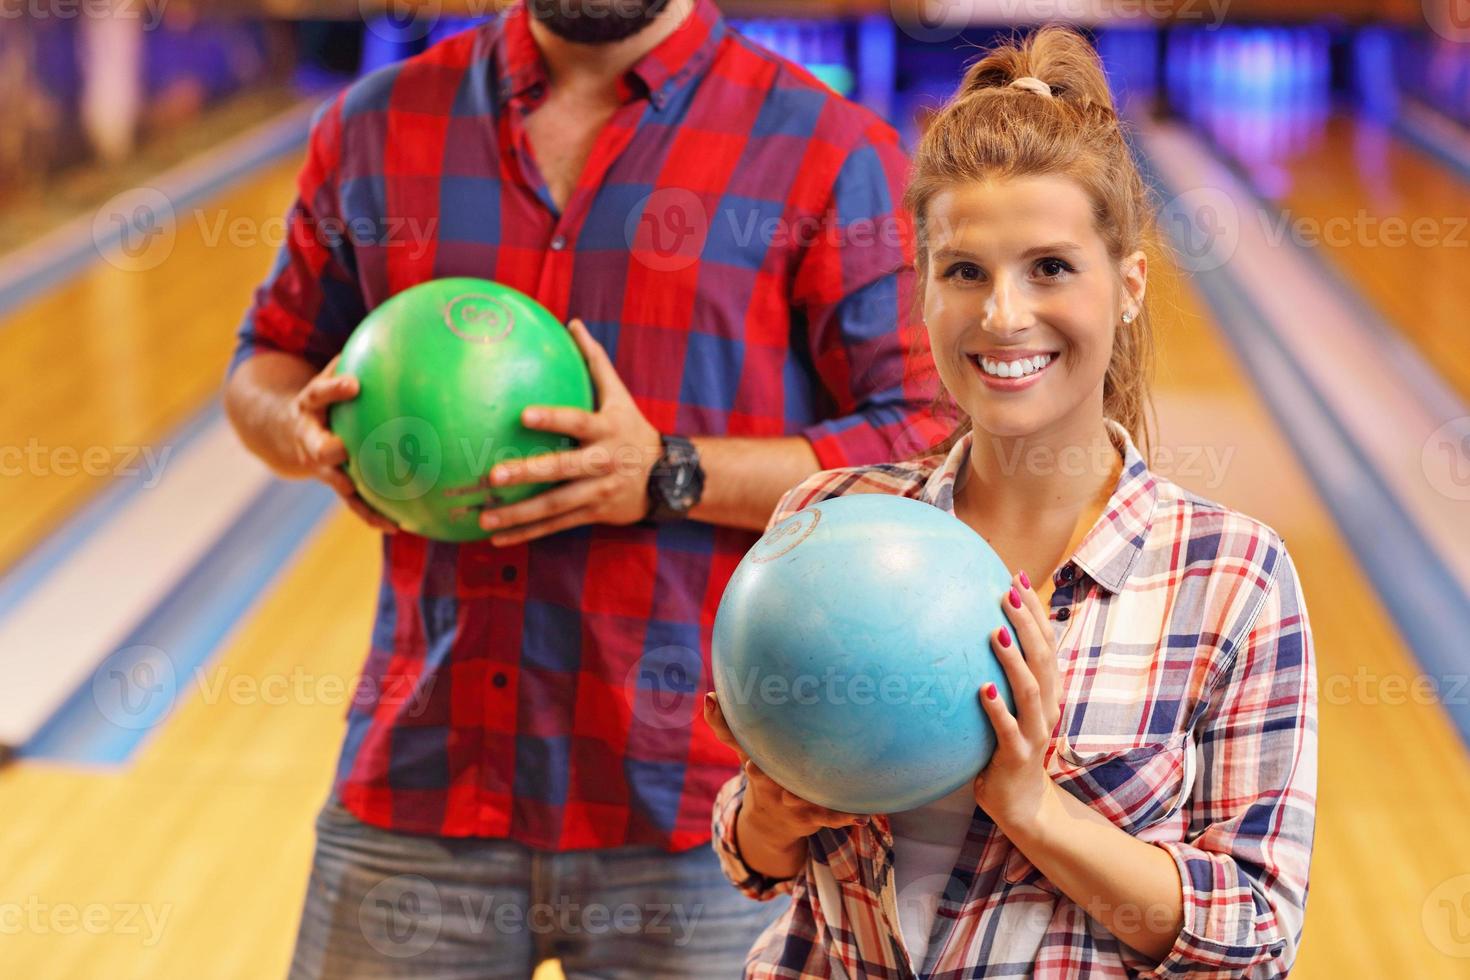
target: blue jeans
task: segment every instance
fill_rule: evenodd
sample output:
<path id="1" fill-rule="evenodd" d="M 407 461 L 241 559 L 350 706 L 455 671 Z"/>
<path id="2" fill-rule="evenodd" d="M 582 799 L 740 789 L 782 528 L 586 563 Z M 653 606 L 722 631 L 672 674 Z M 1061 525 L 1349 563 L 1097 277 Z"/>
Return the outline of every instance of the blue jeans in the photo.
<path id="1" fill-rule="evenodd" d="M 591 978 L 710 980 L 741 977 L 746 953 L 764 928 L 782 913 L 790 899 L 756 902 L 746 898 L 725 879 L 708 844 L 678 854 L 647 846 L 545 853 L 508 840 L 446 838 L 394 833 L 364 824 L 332 800 L 318 816 L 316 850 L 290 974 L 291 978 L 394 977 L 528 980 L 542 959 L 557 958 L 568 980 Z"/>

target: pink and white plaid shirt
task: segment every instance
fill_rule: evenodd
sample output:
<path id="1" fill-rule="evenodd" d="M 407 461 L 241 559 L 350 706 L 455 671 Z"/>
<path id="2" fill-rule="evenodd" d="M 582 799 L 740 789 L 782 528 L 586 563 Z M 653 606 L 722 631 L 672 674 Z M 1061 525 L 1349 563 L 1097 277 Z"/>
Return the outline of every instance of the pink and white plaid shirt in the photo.
<path id="1" fill-rule="evenodd" d="M 1058 649 L 1063 704 L 1047 767 L 1057 784 L 1139 839 L 1158 844 L 1175 859 L 1183 884 L 1184 926 L 1172 950 L 1158 965 L 1122 943 L 1045 878 L 977 806 L 959 858 L 938 900 L 935 931 L 924 963 L 912 962 L 902 940 L 893 877 L 893 839 L 886 815 L 867 825 L 812 834 L 805 868 L 793 879 L 768 879 L 743 864 L 733 834 L 745 787 L 743 773 L 722 786 L 713 812 L 713 844 L 729 879 L 753 899 L 792 894 L 790 909 L 762 935 L 747 957 L 747 978 L 973 978 L 1284 977 L 1295 958 L 1302 929 L 1314 826 L 1316 779 L 1316 680 L 1309 624 L 1294 567 L 1281 538 L 1264 524 L 1193 494 L 1150 471 L 1122 426 L 1108 421 L 1125 469 L 1103 515 L 1055 576 L 1051 613 Z M 890 493 L 916 498 L 952 512 L 955 480 L 966 465 L 973 436 L 966 436 L 947 456 L 819 472 L 786 494 L 772 517 L 771 527 L 813 502 L 851 493 Z"/>

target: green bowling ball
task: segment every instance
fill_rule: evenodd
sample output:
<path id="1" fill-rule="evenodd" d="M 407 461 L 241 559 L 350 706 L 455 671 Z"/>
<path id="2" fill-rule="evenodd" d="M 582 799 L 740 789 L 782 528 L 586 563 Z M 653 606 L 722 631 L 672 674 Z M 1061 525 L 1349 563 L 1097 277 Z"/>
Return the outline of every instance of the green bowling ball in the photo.
<path id="1" fill-rule="evenodd" d="M 345 443 L 349 459 L 346 468 L 364 501 L 407 531 L 437 540 L 459 542 L 488 538 L 477 522 L 481 508 L 517 502 L 550 488 L 548 483 L 492 488 L 479 485 L 495 464 L 575 447 L 573 438 L 526 428 L 521 422 L 522 411 L 531 404 L 594 410 L 594 390 L 587 366 L 572 336 L 546 308 L 522 293 L 493 282 L 471 278 L 449 278 L 419 284 L 392 297 L 366 316 L 345 344 L 337 371 L 359 378 L 359 396 L 330 407 L 329 426 Z"/>

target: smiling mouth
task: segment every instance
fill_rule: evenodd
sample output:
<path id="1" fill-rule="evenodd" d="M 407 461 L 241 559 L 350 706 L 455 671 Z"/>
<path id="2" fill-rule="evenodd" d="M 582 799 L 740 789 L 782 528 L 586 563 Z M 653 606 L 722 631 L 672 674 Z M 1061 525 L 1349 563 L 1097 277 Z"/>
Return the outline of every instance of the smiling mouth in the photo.
<path id="1" fill-rule="evenodd" d="M 1002 361 L 970 354 L 969 359 L 985 376 L 1000 380 L 1022 379 L 1038 374 L 1046 369 L 1056 358 L 1055 352 L 1016 360 Z"/>

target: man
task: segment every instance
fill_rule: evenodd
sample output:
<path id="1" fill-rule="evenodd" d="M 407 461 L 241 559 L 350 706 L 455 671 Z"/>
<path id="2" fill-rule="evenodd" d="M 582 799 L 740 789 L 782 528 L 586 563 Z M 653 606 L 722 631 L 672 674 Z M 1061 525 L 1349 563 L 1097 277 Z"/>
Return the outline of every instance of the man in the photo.
<path id="1" fill-rule="evenodd" d="M 737 761 L 694 716 L 709 681 L 708 642 L 722 587 L 784 491 L 815 470 L 887 459 L 944 435 L 927 410 L 935 390 L 922 331 L 913 322 L 912 231 L 897 213 L 906 166 L 894 131 L 796 67 L 732 33 L 711 0 L 536 0 L 354 85 L 316 120 L 284 251 L 246 319 L 227 385 L 226 406 L 244 442 L 282 475 L 323 479 L 386 537 L 379 609 L 359 697 L 352 706 L 332 797 L 323 811 L 293 975 L 527 976 L 542 957 L 559 957 L 567 976 L 710 977 L 739 975 L 746 949 L 781 908 L 749 901 L 727 886 L 708 845 L 711 801 Z M 565 321 L 588 361 L 598 392 L 596 412 L 550 411 L 525 423 L 574 435 L 580 448 L 538 461 L 496 464 L 492 484 L 564 479 L 552 492 L 482 514 L 491 541 L 455 546 L 399 532 L 358 498 L 340 468 L 347 450 L 324 426 L 329 404 L 356 396 L 356 381 L 332 376 L 330 361 L 368 310 L 410 285 L 445 276 L 485 277 L 531 294 Z"/>

